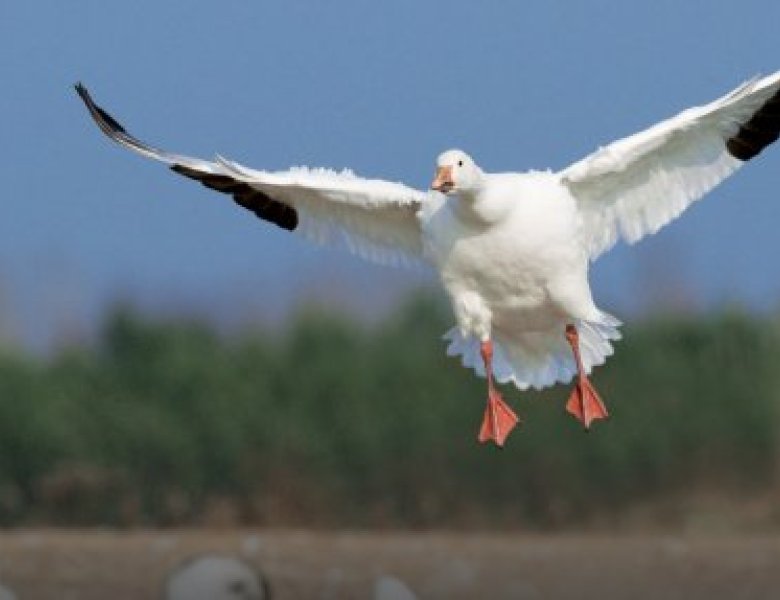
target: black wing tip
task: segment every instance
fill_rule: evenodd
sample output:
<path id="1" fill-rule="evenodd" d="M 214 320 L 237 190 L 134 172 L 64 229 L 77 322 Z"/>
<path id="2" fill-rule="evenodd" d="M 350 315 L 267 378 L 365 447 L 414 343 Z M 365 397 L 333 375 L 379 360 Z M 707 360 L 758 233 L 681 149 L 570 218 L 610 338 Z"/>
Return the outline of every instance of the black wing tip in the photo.
<path id="1" fill-rule="evenodd" d="M 84 84 L 79 80 L 74 86 L 75 91 L 87 107 L 87 108 L 91 110 L 90 106 L 91 107 L 95 107 L 95 105 L 88 90 Z"/>
<path id="2" fill-rule="evenodd" d="M 126 131 L 122 125 L 108 113 L 95 103 L 85 85 L 80 81 L 73 85 L 75 90 L 86 106 L 93 118 L 97 123 L 108 135 L 117 134 L 126 134 Z"/>
<path id="3" fill-rule="evenodd" d="M 74 84 L 74 88 L 76 92 L 81 99 L 90 111 L 97 108 L 97 106 L 94 102 L 88 90 L 84 84 L 80 80 Z"/>
<path id="4" fill-rule="evenodd" d="M 236 203 L 252 212 L 258 217 L 288 231 L 296 230 L 299 222 L 297 211 L 292 207 L 272 199 L 265 194 L 227 176 L 200 171 L 175 162 L 169 166 L 173 172 L 197 181 L 214 190 L 232 195 Z M 149 150 L 149 148 L 131 137 L 117 121 L 95 103 L 83 83 L 77 82 L 74 87 L 100 129 L 114 140 L 137 149 Z"/>
<path id="5" fill-rule="evenodd" d="M 236 204 L 254 213 L 258 218 L 271 223 L 287 231 L 293 231 L 298 227 L 299 217 L 295 208 L 277 200 L 243 182 L 238 181 L 227 175 L 202 172 L 178 163 L 170 165 L 171 170 L 176 173 L 199 182 L 206 187 L 232 196 Z"/>
<path id="6" fill-rule="evenodd" d="M 189 178 L 197 180 L 199 179 L 199 172 L 195 170 L 180 164 L 176 163 L 170 166 L 169 168 L 176 173 Z"/>
<path id="7" fill-rule="evenodd" d="M 726 148 L 732 156 L 742 161 L 750 160 L 759 154 L 768 146 L 777 141 L 780 136 L 780 89 L 766 101 L 746 122 L 742 123 L 737 133 L 726 141 Z"/>

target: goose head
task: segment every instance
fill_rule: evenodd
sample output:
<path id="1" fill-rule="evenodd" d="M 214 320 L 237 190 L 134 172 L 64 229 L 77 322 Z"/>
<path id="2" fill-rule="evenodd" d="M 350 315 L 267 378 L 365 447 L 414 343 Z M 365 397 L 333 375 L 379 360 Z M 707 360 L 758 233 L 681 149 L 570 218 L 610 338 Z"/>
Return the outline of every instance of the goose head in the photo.
<path id="1" fill-rule="evenodd" d="M 436 173 L 430 189 L 449 195 L 458 193 L 473 194 L 481 185 L 483 178 L 483 173 L 470 156 L 463 151 L 454 149 L 443 152 L 436 160 Z"/>

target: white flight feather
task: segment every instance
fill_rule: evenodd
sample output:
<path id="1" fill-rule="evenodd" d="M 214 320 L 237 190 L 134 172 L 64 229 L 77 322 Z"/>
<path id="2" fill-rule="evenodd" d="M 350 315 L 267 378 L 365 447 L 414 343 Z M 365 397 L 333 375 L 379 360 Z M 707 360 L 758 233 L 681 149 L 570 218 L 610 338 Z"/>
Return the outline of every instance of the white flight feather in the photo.
<path id="1" fill-rule="evenodd" d="M 299 212 L 299 232 L 309 239 L 318 243 L 341 242 L 352 252 L 364 258 L 386 264 L 415 264 L 421 257 L 423 244 L 416 211 L 426 200 L 427 194 L 399 183 L 359 178 L 351 170 L 335 171 L 329 169 L 298 166 L 283 172 L 268 172 L 252 169 L 218 156 L 217 163 L 227 174 L 295 208 Z"/>
<path id="2" fill-rule="evenodd" d="M 780 87 L 780 72 L 770 76 L 751 80 L 719 99 L 704 106 L 692 108 L 632 136 L 616 141 L 568 167 L 560 173 L 561 179 L 578 201 L 583 221 L 583 236 L 591 257 L 595 258 L 614 245 L 620 237 L 632 244 L 646 235 L 654 233 L 681 214 L 686 208 L 739 168 L 744 163 L 728 154 L 725 143 Z"/>

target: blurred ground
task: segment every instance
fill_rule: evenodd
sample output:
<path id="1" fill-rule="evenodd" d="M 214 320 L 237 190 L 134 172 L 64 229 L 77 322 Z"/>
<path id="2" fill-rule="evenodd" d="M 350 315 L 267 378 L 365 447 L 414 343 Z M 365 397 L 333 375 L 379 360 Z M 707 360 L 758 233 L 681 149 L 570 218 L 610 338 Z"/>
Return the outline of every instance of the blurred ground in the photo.
<path id="1" fill-rule="evenodd" d="M 157 598 L 166 573 L 184 558 L 209 551 L 239 556 L 260 568 L 269 577 L 276 599 L 319 598 L 369 599 L 374 579 L 382 574 L 398 576 L 422 599 L 519 599 L 566 598 L 699 599 L 777 599 L 780 586 L 780 536 L 751 536 L 681 537 L 657 535 L 496 535 L 433 533 L 323 533 L 247 530 L 220 532 L 193 530 L 119 532 L 106 530 L 10 530 L 0 534 L 0 579 L 17 593 L 20 600 L 79 599 L 132 599 Z"/>

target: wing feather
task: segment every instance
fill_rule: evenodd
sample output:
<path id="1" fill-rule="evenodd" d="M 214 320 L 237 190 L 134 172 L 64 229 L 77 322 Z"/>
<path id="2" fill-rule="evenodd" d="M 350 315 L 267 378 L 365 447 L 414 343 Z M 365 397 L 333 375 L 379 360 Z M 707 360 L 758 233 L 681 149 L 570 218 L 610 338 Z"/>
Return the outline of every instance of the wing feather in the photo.
<path id="1" fill-rule="evenodd" d="M 337 172 L 326 169 L 293 168 L 287 171 L 268 172 L 251 169 L 217 156 L 214 162 L 166 152 L 144 143 L 131 135 L 111 115 L 95 104 L 86 88 L 78 83 L 76 89 L 99 128 L 114 141 L 142 155 L 168 164 L 174 172 L 199 182 L 206 187 L 232 196 L 237 204 L 253 212 L 260 218 L 287 230 L 299 232 L 314 241 L 342 243 L 355 253 L 365 258 L 386 263 L 401 263 L 416 262 L 422 255 L 421 230 L 417 215 L 428 195 L 399 183 L 360 178 L 350 171 Z"/>
<path id="2" fill-rule="evenodd" d="M 681 214 L 685 209 L 777 139 L 780 132 L 780 71 L 768 77 L 748 81 L 725 96 L 707 105 L 689 109 L 644 131 L 606 146 L 561 172 L 561 180 L 571 191 L 578 203 L 583 223 L 582 232 L 591 257 L 595 258 L 614 245 L 620 237 L 632 244 L 646 235 L 654 233 Z"/>

